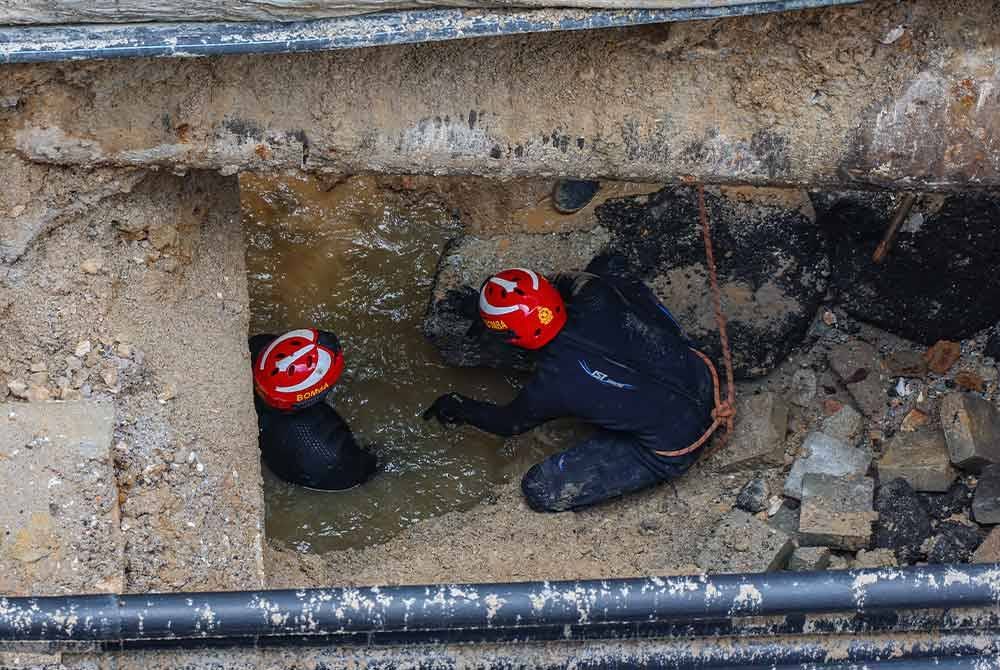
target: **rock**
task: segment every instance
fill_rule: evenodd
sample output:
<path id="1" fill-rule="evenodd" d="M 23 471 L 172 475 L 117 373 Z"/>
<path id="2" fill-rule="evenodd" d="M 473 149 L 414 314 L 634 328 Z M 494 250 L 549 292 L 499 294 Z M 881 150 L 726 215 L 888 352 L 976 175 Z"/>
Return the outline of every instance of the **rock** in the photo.
<path id="1" fill-rule="evenodd" d="M 972 558 L 973 554 L 983 541 L 983 537 L 978 529 L 966 525 L 955 521 L 945 521 L 938 525 L 935 536 L 930 541 L 927 553 L 927 561 L 932 564 L 969 562 Z"/>
<path id="2" fill-rule="evenodd" d="M 176 396 L 176 387 L 170 383 L 166 383 L 156 397 L 160 404 L 164 404 L 170 400 L 174 399 Z"/>
<path id="3" fill-rule="evenodd" d="M 17 398 L 23 399 L 27 398 L 28 385 L 22 380 L 16 379 L 8 383 L 8 389 L 13 396 Z"/>
<path id="4" fill-rule="evenodd" d="M 582 270 L 609 241 L 609 235 L 602 227 L 592 231 L 557 234 L 525 234 L 494 237 L 462 236 L 448 244 L 441 258 L 431 293 L 431 300 L 423 326 L 424 333 L 449 365 L 502 367 L 527 370 L 532 368 L 532 359 L 528 354 L 485 334 L 475 338 L 466 336 L 470 327 L 477 319 L 474 295 L 470 311 L 468 290 L 477 291 L 484 280 L 499 269 L 510 267 L 528 267 L 546 276 L 565 271 Z"/>
<path id="5" fill-rule="evenodd" d="M 927 362 L 924 356 L 913 350 L 903 350 L 891 353 L 885 360 L 885 367 L 891 376 L 895 376 L 917 378 L 921 378 L 925 376 L 927 372 Z"/>
<path id="6" fill-rule="evenodd" d="M 661 523 L 659 519 L 653 516 L 643 517 L 639 525 L 641 535 L 652 535 L 661 529 Z"/>
<path id="7" fill-rule="evenodd" d="M 749 481 L 741 490 L 738 495 L 736 501 L 736 507 L 750 513 L 757 513 L 765 510 L 768 506 L 770 491 L 766 481 L 762 477 L 758 476 Z"/>
<path id="8" fill-rule="evenodd" d="M 38 362 L 34 362 L 30 365 L 29 369 L 31 373 L 35 373 L 46 372 L 48 369 L 47 365 L 43 360 Z"/>
<path id="9" fill-rule="evenodd" d="M 836 326 L 838 320 L 835 313 L 827 310 L 825 310 L 822 315 L 822 320 L 824 324 L 830 327 Z"/>
<path id="10" fill-rule="evenodd" d="M 824 474 L 837 476 L 860 475 L 866 473 L 871 462 L 871 456 L 862 450 L 850 447 L 841 441 L 819 432 L 808 434 L 802 447 L 802 455 L 796 460 L 789 473 L 784 486 L 784 495 L 797 499 L 801 499 L 803 478 L 807 473 Z"/>
<path id="11" fill-rule="evenodd" d="M 131 344 L 125 343 L 121 343 L 116 346 L 117 355 L 122 358 L 131 358 L 133 352 L 133 348 Z"/>
<path id="12" fill-rule="evenodd" d="M 879 479 L 886 483 L 898 478 L 904 479 L 915 491 L 946 492 L 954 481 L 958 474 L 951 464 L 948 450 L 943 433 L 936 430 L 922 430 L 915 432 L 903 432 L 896 435 L 887 442 L 883 455 L 878 464 Z"/>
<path id="13" fill-rule="evenodd" d="M 770 497 L 767 507 L 767 515 L 769 518 L 775 516 L 781 508 L 783 504 L 783 499 L 780 497 L 775 495 Z"/>
<path id="14" fill-rule="evenodd" d="M 742 510 L 734 509 L 720 520 L 699 557 L 698 564 L 702 570 L 712 573 L 766 572 L 781 569 L 794 549 L 794 543 L 789 536 Z"/>
<path id="15" fill-rule="evenodd" d="M 917 430 L 928 423 L 929 419 L 929 415 L 919 409 L 914 408 L 906 415 L 901 423 L 900 430 L 906 432 L 913 432 Z"/>
<path id="16" fill-rule="evenodd" d="M 960 513 L 971 510 L 973 491 L 963 482 L 959 481 L 953 484 L 945 494 L 934 494 L 924 493 L 918 494 L 920 501 L 932 519 L 943 520 Z"/>
<path id="17" fill-rule="evenodd" d="M 178 231 L 176 226 L 169 224 L 149 226 L 148 233 L 149 241 L 156 250 L 161 251 L 177 244 L 178 236 Z"/>
<path id="18" fill-rule="evenodd" d="M 813 370 L 806 368 L 801 368 L 793 374 L 791 382 L 791 394 L 790 399 L 793 404 L 802 407 L 807 407 L 812 403 L 815 398 L 817 389 L 817 376 Z"/>
<path id="19" fill-rule="evenodd" d="M 42 386 L 46 385 L 49 381 L 49 377 L 48 372 L 36 372 L 29 375 L 29 381 L 28 379 L 29 386 Z"/>
<path id="20" fill-rule="evenodd" d="M 786 190 L 781 199 L 774 197 L 775 190 L 742 187 L 738 189 L 705 189 L 706 206 L 712 223 L 714 245 L 717 250 L 718 274 L 729 327 L 736 377 L 745 378 L 764 375 L 781 362 L 804 337 L 817 312 L 826 289 L 826 241 L 822 231 L 812 223 L 808 199 L 802 191 Z M 697 190 L 689 186 L 669 186 L 650 196 L 609 200 L 596 209 L 598 220 L 611 233 L 610 249 L 623 255 L 638 274 L 668 306 L 697 347 L 716 360 L 721 359 L 701 236 L 698 226 Z"/>
<path id="21" fill-rule="evenodd" d="M 51 392 L 47 387 L 41 386 L 35 386 L 33 385 L 28 388 L 25 398 L 30 402 L 41 402 L 49 400 L 51 397 Z"/>
<path id="22" fill-rule="evenodd" d="M 834 346 L 827 355 L 831 367 L 845 386 L 860 409 L 868 418 L 880 418 L 885 412 L 887 399 L 884 382 L 881 376 L 881 364 L 873 347 L 865 342 L 854 340 L 847 343 Z"/>
<path id="23" fill-rule="evenodd" d="M 767 522 L 770 526 L 779 530 L 791 537 L 797 544 L 799 539 L 799 508 L 797 504 L 793 505 L 793 501 L 785 500 L 773 514 L 769 515 Z"/>
<path id="24" fill-rule="evenodd" d="M 840 476 L 824 474 L 808 473 L 803 478 L 799 528 L 800 540 L 806 546 L 826 546 L 848 550 L 857 550 L 869 545 L 872 533 L 872 523 L 878 516 L 873 508 L 874 482 L 871 478 L 860 476 Z"/>
<path id="25" fill-rule="evenodd" d="M 987 465 L 1000 462 L 1000 412 L 989 402 L 977 396 L 963 393 L 953 393 L 948 395 L 940 402 L 941 422 L 952 462 L 958 467 L 973 472 L 979 472 Z"/>
<path id="26" fill-rule="evenodd" d="M 972 563 L 995 563 L 1000 562 L 1000 527 L 996 527 L 992 529 L 987 537 L 974 552 L 972 558 Z"/>
<path id="27" fill-rule="evenodd" d="M 925 354 L 925 359 L 930 370 L 941 375 L 946 374 L 961 356 L 961 347 L 960 343 L 946 340 L 939 340 L 933 346 L 929 348 Z"/>
<path id="28" fill-rule="evenodd" d="M 112 388 L 116 386 L 118 381 L 118 369 L 113 365 L 108 365 L 103 367 L 100 373 L 102 379 L 109 388 Z"/>
<path id="29" fill-rule="evenodd" d="M 89 340 L 83 340 L 77 344 L 75 349 L 74 354 L 77 358 L 83 358 L 91 352 L 92 348 L 91 344 Z"/>
<path id="30" fill-rule="evenodd" d="M 834 414 L 824 419 L 821 425 L 822 433 L 850 445 L 855 445 L 860 438 L 864 429 L 864 417 L 851 406 L 845 405 Z"/>
<path id="31" fill-rule="evenodd" d="M 927 346 L 941 339 L 965 339 L 1000 321 L 1000 273 L 987 273 L 1000 255 L 1000 240 L 996 233 L 996 221 L 1000 220 L 1000 200 L 988 193 L 962 193 L 941 198 L 926 196 L 918 199 L 910 217 L 920 216 L 923 225 L 902 228 L 888 257 L 882 265 L 870 262 L 898 200 L 888 193 L 852 191 L 814 197 L 818 224 L 828 231 L 832 266 L 838 269 L 831 278 L 841 306 L 852 316 Z"/>
<path id="32" fill-rule="evenodd" d="M 841 410 L 845 405 L 837 399 L 828 398 L 823 401 L 823 411 L 826 416 L 832 416 Z"/>
<path id="33" fill-rule="evenodd" d="M 788 418 L 788 405 L 776 394 L 765 392 L 754 395 L 742 395 L 737 398 L 737 418 L 733 435 L 724 448 L 720 449 L 712 460 L 721 471 L 728 472 L 749 468 L 783 465 Z"/>
<path id="34" fill-rule="evenodd" d="M 985 381 L 982 376 L 970 370 L 961 370 L 955 375 L 954 380 L 958 386 L 968 391 L 981 392 L 985 391 Z"/>
<path id="35" fill-rule="evenodd" d="M 829 566 L 832 554 L 828 547 L 800 547 L 795 549 L 788 561 L 788 570 L 795 571 L 801 571 L 824 570 Z"/>
<path id="36" fill-rule="evenodd" d="M 890 549 L 882 549 L 866 550 L 862 549 L 857 554 L 852 564 L 852 568 L 857 569 L 873 569 L 887 567 L 898 567 L 898 562 L 894 552 Z"/>
<path id="37" fill-rule="evenodd" d="M 929 514 L 912 488 L 905 480 L 897 479 L 882 483 L 875 500 L 875 508 L 879 515 L 875 528 L 874 547 L 893 550 L 900 563 L 913 563 L 921 558 L 921 546 L 931 534 L 931 524 Z"/>
<path id="38" fill-rule="evenodd" d="M 90 275 L 96 275 L 102 272 L 103 264 L 99 259 L 87 259 L 81 264 L 80 268 L 83 273 Z"/>
<path id="39" fill-rule="evenodd" d="M 845 557 L 834 554 L 830 559 L 830 563 L 828 567 L 829 570 L 848 570 L 851 566 L 849 560 Z"/>
<path id="40" fill-rule="evenodd" d="M 983 469 L 979 476 L 972 503 L 972 516 L 977 523 L 989 525 L 1000 524 L 1000 465 L 992 464 Z"/>

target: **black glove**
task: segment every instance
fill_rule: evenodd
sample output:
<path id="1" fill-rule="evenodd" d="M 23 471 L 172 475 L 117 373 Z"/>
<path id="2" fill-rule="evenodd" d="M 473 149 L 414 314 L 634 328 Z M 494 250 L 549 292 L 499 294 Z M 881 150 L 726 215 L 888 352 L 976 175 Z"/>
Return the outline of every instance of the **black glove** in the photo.
<path id="1" fill-rule="evenodd" d="M 480 319 L 478 304 L 479 302 L 479 291 L 476 290 L 469 286 L 463 286 L 458 289 L 448 289 L 445 295 L 445 299 L 451 308 L 463 316 L 470 319 Z"/>
<path id="2" fill-rule="evenodd" d="M 465 422 L 462 416 L 464 398 L 460 394 L 454 393 L 450 393 L 438 397 L 430 407 L 422 413 L 424 421 L 435 417 L 440 423 L 447 425 L 459 425 Z"/>

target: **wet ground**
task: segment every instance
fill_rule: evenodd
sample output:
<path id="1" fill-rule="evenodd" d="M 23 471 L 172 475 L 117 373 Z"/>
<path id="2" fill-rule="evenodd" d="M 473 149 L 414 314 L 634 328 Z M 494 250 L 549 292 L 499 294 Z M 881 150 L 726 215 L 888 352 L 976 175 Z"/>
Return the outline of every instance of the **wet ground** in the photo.
<path id="1" fill-rule="evenodd" d="M 448 239 L 459 232 L 458 226 L 443 208 L 379 186 L 374 180 L 358 177 L 334 185 L 303 177 L 263 177 L 248 175 L 240 179 L 251 305 L 251 333 L 276 332 L 307 325 L 337 332 L 345 349 L 346 370 L 330 401 L 353 427 L 359 441 L 377 451 L 383 466 L 373 481 L 348 492 L 330 493 L 307 490 L 284 483 L 265 470 L 266 532 L 271 540 L 302 552 L 322 552 L 382 542 L 419 520 L 472 507 L 504 479 L 513 461 L 500 439 L 470 429 L 446 430 L 422 420 L 419 414 L 440 394 L 453 389 L 479 398 L 503 401 L 513 397 L 515 380 L 496 371 L 447 368 L 420 331 L 437 262 Z"/>

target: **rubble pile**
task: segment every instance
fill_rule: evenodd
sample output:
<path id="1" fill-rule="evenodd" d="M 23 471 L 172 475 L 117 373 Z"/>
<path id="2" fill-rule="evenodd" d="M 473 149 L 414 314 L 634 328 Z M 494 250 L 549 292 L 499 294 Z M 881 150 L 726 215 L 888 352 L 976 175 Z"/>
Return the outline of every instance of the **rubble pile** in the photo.
<path id="1" fill-rule="evenodd" d="M 812 570 L 1000 560 L 1000 420 L 997 361 L 986 346 L 995 335 L 992 328 L 962 342 L 940 341 L 927 348 L 858 322 L 830 307 L 821 307 L 800 356 L 758 389 L 743 391 L 737 430 L 727 447 L 712 455 L 705 466 L 723 473 L 743 472 L 736 480 L 744 483 L 732 513 L 753 517 L 789 542 L 755 541 L 760 535 L 741 526 L 742 541 L 752 544 L 744 552 L 733 546 L 731 523 L 717 526 L 711 546 L 715 554 L 698 566 L 711 571 L 733 572 L 748 564 L 764 569 Z M 773 496 L 768 506 L 752 506 L 753 492 L 767 491 L 768 482 L 780 482 L 781 496 Z M 774 407 L 787 408 L 776 427 Z M 815 380 L 812 394 L 803 380 Z M 775 466 L 775 454 L 784 461 Z"/>

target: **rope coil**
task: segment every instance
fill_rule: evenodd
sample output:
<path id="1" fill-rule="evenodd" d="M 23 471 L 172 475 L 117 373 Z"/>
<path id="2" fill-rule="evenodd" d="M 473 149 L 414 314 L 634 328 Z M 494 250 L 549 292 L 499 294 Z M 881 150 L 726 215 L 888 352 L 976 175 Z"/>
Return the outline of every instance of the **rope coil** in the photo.
<path id="1" fill-rule="evenodd" d="M 691 349 L 708 367 L 713 383 L 714 406 L 711 412 L 712 423 L 696 442 L 683 449 L 674 451 L 654 451 L 658 455 L 668 457 L 682 456 L 695 451 L 706 443 L 720 426 L 725 426 L 725 432 L 717 443 L 717 447 L 725 445 L 734 430 L 734 421 L 736 416 L 734 374 L 726 321 L 723 311 L 710 227 L 704 197 L 704 185 L 698 182 L 697 187 L 699 219 L 706 255 L 711 290 L 723 357 L 727 388 L 726 399 L 722 401 L 721 386 L 718 373 L 712 361 L 702 352 L 695 349 Z"/>

